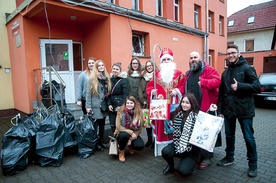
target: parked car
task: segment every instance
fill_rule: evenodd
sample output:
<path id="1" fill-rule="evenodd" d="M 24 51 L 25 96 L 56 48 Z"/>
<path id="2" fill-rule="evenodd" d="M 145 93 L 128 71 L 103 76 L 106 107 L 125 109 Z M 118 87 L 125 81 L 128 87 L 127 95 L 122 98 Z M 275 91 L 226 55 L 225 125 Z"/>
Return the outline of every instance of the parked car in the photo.
<path id="1" fill-rule="evenodd" d="M 264 104 L 271 104 L 276 105 L 276 73 L 264 73 L 260 75 L 259 79 L 261 86 L 261 92 L 254 95 L 255 104 L 257 105 Z"/>

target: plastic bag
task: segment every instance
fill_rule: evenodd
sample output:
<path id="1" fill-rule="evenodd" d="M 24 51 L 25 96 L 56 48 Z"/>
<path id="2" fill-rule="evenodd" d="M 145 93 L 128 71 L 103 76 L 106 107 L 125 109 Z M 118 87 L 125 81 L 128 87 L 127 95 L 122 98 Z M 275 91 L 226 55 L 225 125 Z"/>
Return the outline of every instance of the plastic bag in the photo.
<path id="1" fill-rule="evenodd" d="M 54 106 L 52 113 L 47 116 L 41 123 L 36 135 L 36 146 L 37 164 L 41 166 L 60 166 L 62 162 L 63 158 L 64 144 L 64 126 L 61 121 L 60 116 L 60 114 L 57 106 Z"/>
<path id="2" fill-rule="evenodd" d="M 97 132 L 94 127 L 94 120 L 89 117 L 89 114 L 86 115 L 85 114 L 83 120 L 80 120 L 76 126 L 76 131 L 78 147 L 78 152 L 77 154 L 79 158 L 87 158 L 93 154 L 98 140 Z"/>
<path id="3" fill-rule="evenodd" d="M 30 148 L 31 138 L 30 139 L 28 128 L 24 125 L 23 121 L 20 117 L 20 115 L 18 115 L 14 118 L 16 118 L 16 122 L 13 127 L 10 128 L 4 135 L 2 141 L 1 161 L 2 169 L 3 174 L 7 176 L 8 175 L 12 175 L 20 172 L 26 169 L 26 168 L 28 164 L 28 152 Z"/>
<path id="4" fill-rule="evenodd" d="M 75 146 L 76 144 L 77 146 L 76 136 L 75 131 L 76 133 L 75 123 L 75 119 L 71 111 L 69 110 L 65 110 L 65 112 L 61 115 L 63 116 L 62 119 L 65 129 L 64 128 L 65 134 L 64 147 L 66 148 L 70 148 Z"/>

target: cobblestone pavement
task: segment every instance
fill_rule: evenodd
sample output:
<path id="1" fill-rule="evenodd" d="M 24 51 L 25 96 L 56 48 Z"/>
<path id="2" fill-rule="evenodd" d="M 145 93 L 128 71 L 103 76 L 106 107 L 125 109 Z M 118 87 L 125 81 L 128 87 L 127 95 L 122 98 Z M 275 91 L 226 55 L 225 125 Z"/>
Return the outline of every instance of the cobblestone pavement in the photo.
<path id="1" fill-rule="evenodd" d="M 215 149 L 215 153 L 210 167 L 205 170 L 198 170 L 193 176 L 183 177 L 176 173 L 167 176 L 163 176 L 162 172 L 166 164 L 162 157 L 154 157 L 152 148 L 146 148 L 142 151 L 138 152 L 134 155 L 126 155 L 126 163 L 120 163 L 116 157 L 108 155 L 108 150 L 101 152 L 96 151 L 95 154 L 86 159 L 80 159 L 75 155 L 65 156 L 61 167 L 40 167 L 37 165 L 29 165 L 25 171 L 15 175 L 6 177 L 0 174 L 0 183 L 11 183 L 21 182 L 19 183 L 62 182 L 67 183 L 74 182 L 78 183 L 99 182 L 117 182 L 124 183 L 129 182 L 133 183 L 148 182 L 187 182 L 200 183 L 204 182 L 231 183 L 238 183 L 247 182 L 245 183 L 258 182 L 263 183 L 276 182 L 276 145 L 275 141 L 276 137 L 276 109 L 269 109 L 257 108 L 254 120 L 255 138 L 256 138 L 259 161 L 258 162 L 258 176 L 255 178 L 249 178 L 247 175 L 247 169 L 246 150 L 245 145 L 239 125 L 237 123 L 236 142 L 235 161 L 234 165 L 226 167 L 219 167 L 215 165 L 217 161 L 224 157 L 225 153 L 224 150 L 225 146 L 224 133 L 224 128 L 222 133 L 223 141 L 223 146 Z M 142 133 L 142 138 L 146 141 L 146 133 L 144 129 Z M 111 133 L 107 124 L 106 136 Z M 2 122 L 0 122 L 0 129 L 6 128 Z M 0 134 L 2 139 L 3 134 Z M 178 163 L 176 158 L 176 164 Z"/>

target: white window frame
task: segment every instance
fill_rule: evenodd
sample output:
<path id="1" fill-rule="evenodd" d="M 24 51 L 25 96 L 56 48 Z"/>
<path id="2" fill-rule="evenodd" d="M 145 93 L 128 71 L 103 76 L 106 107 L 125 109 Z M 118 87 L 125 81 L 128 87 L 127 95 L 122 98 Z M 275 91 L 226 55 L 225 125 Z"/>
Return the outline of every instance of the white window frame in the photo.
<path id="1" fill-rule="evenodd" d="M 132 9 L 135 10 L 139 11 L 139 0 L 132 0 Z"/>
<path id="2" fill-rule="evenodd" d="M 199 6 L 195 5 L 194 6 L 194 24 L 195 28 L 199 28 Z"/>
<path id="3" fill-rule="evenodd" d="M 223 17 L 221 16 L 219 16 L 219 35 L 222 36 L 223 34 Z"/>
<path id="4" fill-rule="evenodd" d="M 163 14 L 163 0 L 156 0 L 156 14 L 157 16 L 161 16 L 162 18 Z M 159 12 L 159 8 L 160 6 L 160 10 Z"/>
<path id="5" fill-rule="evenodd" d="M 212 16 L 210 15 L 212 14 L 209 10 L 208 21 L 208 32 L 213 32 L 212 28 L 213 24 Z"/>
<path id="6" fill-rule="evenodd" d="M 234 20 L 229 20 L 228 23 L 228 27 L 230 27 L 234 26 Z"/>
<path id="7" fill-rule="evenodd" d="M 179 1 L 181 0 L 174 0 L 174 21 L 178 21 L 179 22 L 180 17 L 179 16 L 180 12 L 179 14 Z M 175 16 L 176 14 L 177 16 L 178 17 Z"/>
<path id="8" fill-rule="evenodd" d="M 144 34 L 134 33 L 132 35 L 132 40 L 134 36 L 136 38 L 138 39 L 139 49 L 140 47 L 140 52 L 135 52 L 135 50 L 133 46 L 134 43 L 132 41 L 132 55 L 135 56 L 144 56 L 145 54 L 145 45 L 144 47 L 145 43 L 145 38 Z"/>
<path id="9" fill-rule="evenodd" d="M 249 24 L 253 24 L 255 19 L 255 16 L 251 16 L 249 17 L 248 18 L 247 23 Z"/>

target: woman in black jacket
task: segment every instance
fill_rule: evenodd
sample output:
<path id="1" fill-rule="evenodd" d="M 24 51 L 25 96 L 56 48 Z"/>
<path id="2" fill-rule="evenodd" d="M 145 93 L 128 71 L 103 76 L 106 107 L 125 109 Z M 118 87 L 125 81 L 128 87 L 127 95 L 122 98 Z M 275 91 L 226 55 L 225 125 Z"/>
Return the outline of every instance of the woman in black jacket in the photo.
<path id="1" fill-rule="evenodd" d="M 117 124 L 115 122 L 117 114 L 117 111 L 122 104 L 123 104 L 129 93 L 127 79 L 126 80 L 127 74 L 126 72 L 121 72 L 122 69 L 121 64 L 122 63 L 118 62 L 114 64 L 113 63 L 112 70 L 111 78 L 112 88 L 110 94 L 108 98 L 107 103 L 109 111 L 109 119 L 111 128 L 113 133 L 114 133 L 116 128 L 115 124 Z"/>

